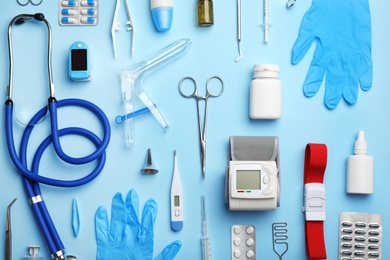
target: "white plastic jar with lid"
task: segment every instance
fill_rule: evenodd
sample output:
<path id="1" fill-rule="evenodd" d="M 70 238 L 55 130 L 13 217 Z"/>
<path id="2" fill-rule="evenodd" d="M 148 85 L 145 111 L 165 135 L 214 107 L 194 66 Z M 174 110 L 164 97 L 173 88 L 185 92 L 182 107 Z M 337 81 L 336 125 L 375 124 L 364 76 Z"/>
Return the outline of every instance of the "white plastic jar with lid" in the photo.
<path id="1" fill-rule="evenodd" d="M 275 64 L 255 64 L 254 69 L 253 80 L 251 81 L 250 92 L 250 118 L 255 119 L 276 119 L 281 118 L 282 114 L 282 83 L 279 79 L 279 66 Z"/>

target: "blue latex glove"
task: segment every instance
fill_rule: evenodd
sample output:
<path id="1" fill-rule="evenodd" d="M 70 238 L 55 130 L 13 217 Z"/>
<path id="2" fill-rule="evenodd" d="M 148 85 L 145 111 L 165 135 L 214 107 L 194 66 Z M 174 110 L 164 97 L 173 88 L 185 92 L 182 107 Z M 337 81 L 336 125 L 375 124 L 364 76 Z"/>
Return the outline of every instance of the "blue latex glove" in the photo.
<path id="1" fill-rule="evenodd" d="M 132 189 L 127 195 L 125 203 L 120 192 L 113 197 L 111 212 L 111 224 L 109 221 L 107 210 L 102 206 L 97 209 L 95 216 L 95 223 L 97 247 L 97 260 L 115 260 L 119 259 L 124 260 L 153 260 L 154 234 L 154 226 L 157 213 L 157 204 L 153 199 L 149 199 L 145 204 L 141 223 L 138 216 L 139 200 L 137 192 Z M 181 247 L 181 241 L 174 241 L 165 248 L 155 259 L 158 260 L 173 260 Z"/>
<path id="2" fill-rule="evenodd" d="M 314 40 L 319 40 L 303 86 L 303 92 L 308 97 L 314 96 L 318 91 L 326 74 L 324 103 L 330 109 L 334 109 L 337 105 L 342 96 L 349 104 L 353 104 L 357 101 L 358 89 L 358 84 L 365 91 L 369 90 L 372 85 L 371 27 L 371 20 L 368 0 L 313 0 L 312 5 L 303 18 L 298 38 L 295 43 L 292 50 L 292 63 L 297 64 L 305 55 Z"/>

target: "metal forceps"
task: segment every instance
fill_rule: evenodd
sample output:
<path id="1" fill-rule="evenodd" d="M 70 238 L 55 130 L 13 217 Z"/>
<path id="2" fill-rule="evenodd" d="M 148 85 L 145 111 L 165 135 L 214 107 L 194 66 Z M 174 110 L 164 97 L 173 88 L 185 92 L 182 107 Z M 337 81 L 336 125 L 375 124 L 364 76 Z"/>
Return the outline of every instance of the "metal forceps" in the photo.
<path id="1" fill-rule="evenodd" d="M 41 4 L 43 0 L 35 0 L 37 1 L 29 0 L 20 1 L 22 0 L 16 0 L 19 5 L 24 6 L 28 5 L 30 3 L 35 6 L 37 6 Z"/>
<path id="2" fill-rule="evenodd" d="M 202 168 L 202 176 L 205 180 L 206 158 L 206 137 L 207 123 L 208 101 L 209 97 L 219 97 L 224 91 L 224 82 L 222 78 L 215 75 L 208 78 L 206 84 L 206 96 L 199 96 L 198 92 L 197 84 L 194 78 L 187 76 L 182 78 L 179 83 L 179 90 L 181 95 L 186 98 L 194 98 L 197 103 L 198 123 L 199 127 L 200 149 L 200 156 Z M 218 79 L 221 83 L 221 88 L 220 92 L 216 94 L 211 91 L 209 87 L 210 81 L 213 79 Z M 194 91 L 190 94 L 186 94 L 183 90 L 183 81 L 187 79 L 192 80 L 194 87 Z M 203 118 L 203 123 L 201 117 L 201 113 L 199 101 L 205 100 L 205 106 Z"/>

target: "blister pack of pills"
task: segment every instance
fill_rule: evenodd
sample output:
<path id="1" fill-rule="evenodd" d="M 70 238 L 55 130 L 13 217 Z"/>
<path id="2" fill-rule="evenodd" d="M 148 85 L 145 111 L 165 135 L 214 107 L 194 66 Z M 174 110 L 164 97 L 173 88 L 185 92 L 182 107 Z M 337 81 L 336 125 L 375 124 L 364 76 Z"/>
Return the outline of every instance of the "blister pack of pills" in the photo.
<path id="1" fill-rule="evenodd" d="M 231 228 L 231 259 L 236 260 L 242 260 L 246 259 L 255 260 L 256 258 L 256 231 L 255 226 L 251 225 L 233 225 Z"/>
<path id="2" fill-rule="evenodd" d="M 59 21 L 60 25 L 68 26 L 87 25 L 97 25 L 98 23 L 99 11 L 98 13 L 99 5 L 98 0 L 59 0 Z"/>
<path id="3" fill-rule="evenodd" d="M 339 239 L 339 260 L 358 260 L 369 259 L 382 260 L 382 216 L 379 214 L 375 214 L 352 212 L 344 212 L 340 214 Z"/>

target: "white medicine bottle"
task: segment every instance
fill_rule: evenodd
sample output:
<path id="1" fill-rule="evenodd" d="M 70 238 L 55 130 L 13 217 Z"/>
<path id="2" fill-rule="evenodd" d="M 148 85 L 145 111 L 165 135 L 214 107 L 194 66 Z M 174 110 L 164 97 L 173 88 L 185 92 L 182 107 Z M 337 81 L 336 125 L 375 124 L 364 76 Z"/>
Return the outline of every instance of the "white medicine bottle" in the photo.
<path id="1" fill-rule="evenodd" d="M 356 155 L 349 156 L 347 162 L 347 193 L 358 194 L 372 194 L 374 191 L 374 158 L 367 155 L 367 143 L 365 139 L 364 131 L 359 131 L 357 138 L 355 142 L 354 153 Z"/>
<path id="2" fill-rule="evenodd" d="M 276 119 L 281 118 L 282 112 L 282 83 L 279 79 L 279 66 L 275 64 L 256 64 L 254 66 L 253 79 L 250 86 L 250 119 Z"/>

